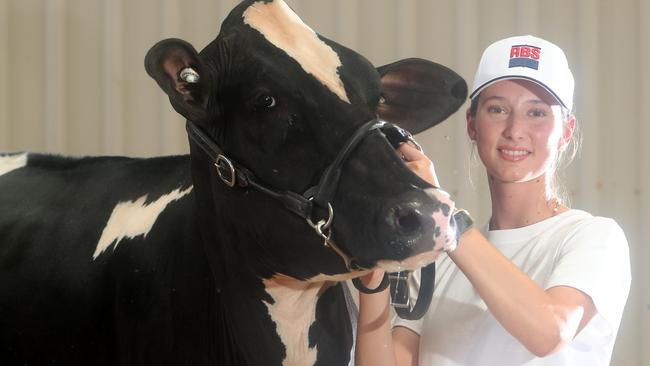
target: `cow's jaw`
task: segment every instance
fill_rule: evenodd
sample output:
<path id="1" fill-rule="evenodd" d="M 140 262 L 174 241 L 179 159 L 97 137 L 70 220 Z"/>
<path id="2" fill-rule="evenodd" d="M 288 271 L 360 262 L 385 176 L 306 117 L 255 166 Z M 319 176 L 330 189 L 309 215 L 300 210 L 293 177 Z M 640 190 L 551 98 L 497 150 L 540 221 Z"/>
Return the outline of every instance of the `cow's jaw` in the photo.
<path id="1" fill-rule="evenodd" d="M 338 73 L 338 68 L 342 65 L 339 56 L 331 47 L 321 40 L 315 32 L 305 24 L 289 7 L 284 1 L 276 0 L 271 2 L 258 1 L 251 5 L 243 14 L 244 22 L 261 33 L 270 43 L 287 53 L 292 58 L 308 73 L 312 75 L 342 100 L 346 103 L 350 103 L 343 83 Z"/>
<path id="2" fill-rule="evenodd" d="M 319 296 L 328 284 L 327 282 L 308 282 L 276 277 L 271 279 L 264 280 L 265 291 L 272 297 L 273 303 L 265 302 L 269 315 L 276 326 L 277 333 L 285 347 L 286 351 L 282 366 L 305 365 L 313 365 L 317 358 L 317 347 L 310 347 L 309 330 L 316 318 L 316 307 Z"/>

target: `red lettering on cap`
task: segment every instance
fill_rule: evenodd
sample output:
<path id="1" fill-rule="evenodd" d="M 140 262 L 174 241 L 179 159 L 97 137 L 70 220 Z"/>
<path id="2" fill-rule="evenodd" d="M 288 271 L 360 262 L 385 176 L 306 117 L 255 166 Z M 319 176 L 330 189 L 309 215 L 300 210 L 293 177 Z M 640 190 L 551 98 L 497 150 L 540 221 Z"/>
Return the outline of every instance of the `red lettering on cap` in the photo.
<path id="1" fill-rule="evenodd" d="M 520 49 L 518 46 L 512 46 L 511 49 L 510 58 L 517 57 L 519 57 L 519 53 Z"/>
<path id="2" fill-rule="evenodd" d="M 541 49 L 539 48 L 532 48 L 531 51 L 531 58 L 537 60 L 539 60 L 540 56 Z"/>
<path id="3" fill-rule="evenodd" d="M 517 46 L 511 46 L 510 58 L 527 58 L 537 60 L 539 60 L 541 52 L 541 48 L 530 46 L 521 45 Z"/>

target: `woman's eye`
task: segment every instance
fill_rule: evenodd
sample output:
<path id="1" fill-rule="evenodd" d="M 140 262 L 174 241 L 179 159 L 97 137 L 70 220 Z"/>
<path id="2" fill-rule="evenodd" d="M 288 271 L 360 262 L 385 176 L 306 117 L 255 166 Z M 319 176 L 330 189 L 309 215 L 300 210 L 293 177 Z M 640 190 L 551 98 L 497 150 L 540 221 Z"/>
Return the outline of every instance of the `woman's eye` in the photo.
<path id="1" fill-rule="evenodd" d="M 532 110 L 528 113 L 533 117 L 545 117 L 546 115 L 545 111 L 538 109 L 533 109 L 535 110 Z"/>
<path id="2" fill-rule="evenodd" d="M 276 101 L 274 97 L 269 95 L 263 95 L 256 98 L 255 103 L 255 107 L 258 108 L 271 108 L 275 106 L 276 105 Z"/>
<path id="3" fill-rule="evenodd" d="M 498 106 L 491 106 L 487 108 L 489 113 L 501 114 L 505 114 L 506 112 L 505 108 Z"/>

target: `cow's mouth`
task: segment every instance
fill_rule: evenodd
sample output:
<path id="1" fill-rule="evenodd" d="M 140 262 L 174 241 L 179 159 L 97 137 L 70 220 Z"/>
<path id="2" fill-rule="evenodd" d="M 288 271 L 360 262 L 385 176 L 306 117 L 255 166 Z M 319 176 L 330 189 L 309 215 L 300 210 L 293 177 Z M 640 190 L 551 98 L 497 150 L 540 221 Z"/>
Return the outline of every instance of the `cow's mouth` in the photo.
<path id="1" fill-rule="evenodd" d="M 428 252 L 421 253 L 407 258 L 401 261 L 393 260 L 381 260 L 377 262 L 377 267 L 384 269 L 386 272 L 390 272 L 413 271 L 430 264 L 434 262 L 439 254 L 442 253 L 443 250 L 435 249 Z"/>

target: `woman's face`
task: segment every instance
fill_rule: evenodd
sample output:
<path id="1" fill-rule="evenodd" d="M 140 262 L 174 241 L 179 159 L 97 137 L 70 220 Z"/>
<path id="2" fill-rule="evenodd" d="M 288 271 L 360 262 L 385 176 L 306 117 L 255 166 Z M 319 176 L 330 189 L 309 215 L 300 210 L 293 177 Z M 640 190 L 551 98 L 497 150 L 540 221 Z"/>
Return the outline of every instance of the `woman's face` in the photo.
<path id="1" fill-rule="evenodd" d="M 486 168 L 489 177 L 498 181 L 509 183 L 530 181 L 546 174 L 553 174 L 557 152 L 569 142 L 573 129 L 574 121 L 572 117 L 564 124 L 560 105 L 545 89 L 534 83 L 523 80 L 504 80 L 491 85 L 480 93 L 476 115 L 472 117 L 469 113 L 467 117 L 469 137 L 476 142 L 479 155 Z"/>

